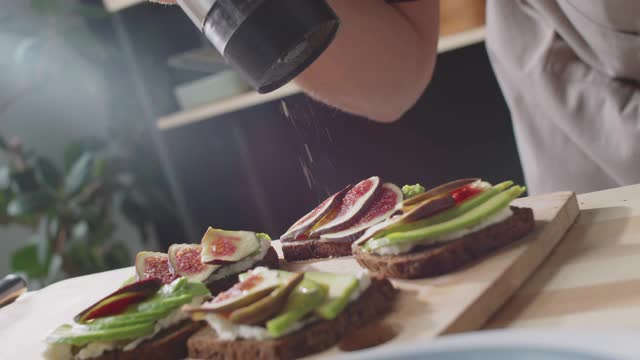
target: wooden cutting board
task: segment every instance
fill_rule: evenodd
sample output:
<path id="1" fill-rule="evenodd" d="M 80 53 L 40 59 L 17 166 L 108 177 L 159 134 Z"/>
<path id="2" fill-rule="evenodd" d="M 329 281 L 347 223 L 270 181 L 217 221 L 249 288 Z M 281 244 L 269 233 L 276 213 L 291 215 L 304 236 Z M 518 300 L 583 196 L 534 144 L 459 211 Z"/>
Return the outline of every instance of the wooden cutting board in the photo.
<path id="1" fill-rule="evenodd" d="M 488 319 L 534 271 L 559 241 L 578 215 L 578 205 L 574 193 L 565 192 L 519 199 L 514 204 L 533 208 L 536 221 L 536 229 L 523 240 L 490 256 L 483 261 L 468 268 L 450 275 L 425 280 L 398 280 L 392 282 L 401 291 L 394 310 L 384 321 L 399 331 L 399 335 L 387 345 L 427 340 L 442 334 L 479 329 Z M 45 347 L 44 339 L 50 331 L 59 325 L 70 321 L 75 314 L 109 293 L 134 273 L 134 269 L 132 267 L 75 278 L 59 282 L 38 291 L 26 293 L 14 303 L 0 310 L 0 359 L 39 359 Z M 360 266 L 351 258 L 336 259 L 286 264 L 285 268 L 300 270 L 313 269 L 337 272 L 349 272 L 360 271 Z M 340 350 L 334 349 L 314 356 L 315 358 L 338 354 Z M 279 243 L 274 241 L 274 246 L 279 247 Z"/>
<path id="2" fill-rule="evenodd" d="M 558 243 L 577 217 L 579 210 L 575 194 L 570 191 L 517 199 L 513 205 L 533 208 L 536 223 L 534 231 L 517 243 L 498 251 L 481 261 L 460 271 L 451 274 L 430 279 L 410 280 L 392 280 L 395 287 L 400 290 L 394 311 L 384 319 L 384 323 L 397 331 L 398 335 L 386 344 L 392 345 L 410 342 L 429 340 L 439 335 L 479 329 L 514 293 L 538 267 Z M 337 258 L 335 259 L 307 261 L 284 264 L 283 268 L 293 270 L 310 270 L 346 273 L 361 271 L 360 267 L 353 258 Z M 320 357 L 339 354 L 339 349 L 335 348 L 315 356 Z M 280 242 L 274 242 L 276 249 L 280 252 Z"/>

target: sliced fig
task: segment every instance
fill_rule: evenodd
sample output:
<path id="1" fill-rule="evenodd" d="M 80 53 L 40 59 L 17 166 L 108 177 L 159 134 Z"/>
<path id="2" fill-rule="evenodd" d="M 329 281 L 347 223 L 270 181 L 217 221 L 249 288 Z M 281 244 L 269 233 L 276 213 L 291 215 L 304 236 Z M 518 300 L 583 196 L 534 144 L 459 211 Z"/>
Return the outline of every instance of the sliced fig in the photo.
<path id="1" fill-rule="evenodd" d="M 157 292 L 162 285 L 160 279 L 146 279 L 127 285 L 108 295 L 75 316 L 74 320 L 79 323 L 83 323 L 93 319 L 120 314 L 130 305 L 141 302 Z"/>
<path id="2" fill-rule="evenodd" d="M 226 313 L 246 306 L 252 304 L 268 295 L 282 284 L 278 271 L 265 268 L 256 268 L 248 273 L 243 280 L 237 283 L 229 289 L 219 294 L 212 300 L 197 307 L 186 307 L 182 309 L 188 312 L 205 313 Z"/>
<path id="3" fill-rule="evenodd" d="M 408 207 L 414 206 L 430 198 L 439 196 L 445 194 L 449 194 L 455 190 L 460 188 L 464 186 L 475 182 L 481 180 L 478 178 L 469 178 L 465 179 L 460 179 L 449 182 L 428 190 L 421 194 L 406 200 L 402 203 L 403 211 Z"/>
<path id="4" fill-rule="evenodd" d="M 351 188 L 351 184 L 343 189 L 324 200 L 321 204 L 294 223 L 280 239 L 282 241 L 289 241 L 298 239 L 300 235 L 304 234 L 310 229 L 319 221 L 325 217 L 328 213 L 338 205 L 347 192 Z"/>
<path id="5" fill-rule="evenodd" d="M 202 239 L 201 244 L 202 248 L 201 255 L 201 262 L 206 264 L 219 265 L 234 263 L 239 261 L 259 251 L 261 243 L 255 233 L 246 231 L 228 231 L 216 229 L 209 227 Z"/>
<path id="6" fill-rule="evenodd" d="M 443 194 L 428 199 L 414 206 L 403 213 L 399 222 L 404 223 L 411 222 L 437 214 L 437 213 L 448 209 L 454 207 L 456 203 L 453 197 L 449 194 Z"/>
<path id="7" fill-rule="evenodd" d="M 348 242 L 357 239 L 366 229 L 387 219 L 397 210 L 403 199 L 402 190 L 392 183 L 385 183 L 379 192 L 363 214 L 358 217 L 353 224 L 346 229 L 335 233 L 324 234 L 320 236 L 321 240 L 332 242 Z"/>
<path id="8" fill-rule="evenodd" d="M 374 198 L 376 194 L 381 188 L 381 182 L 379 177 L 375 176 L 358 183 L 347 192 L 338 205 L 335 216 L 330 221 L 311 232 L 311 237 L 315 237 L 327 233 L 339 231 L 344 229 L 352 223 L 355 218 L 363 212 Z"/>
<path id="9" fill-rule="evenodd" d="M 201 263 L 201 256 L 202 246 L 198 244 L 174 244 L 169 247 L 168 253 L 170 269 L 173 274 L 181 277 L 185 277 L 193 281 L 203 282 L 214 272 L 221 266 L 219 265 L 212 265 Z"/>
<path id="10" fill-rule="evenodd" d="M 159 279 L 164 284 L 168 284 L 179 277 L 171 272 L 168 255 L 164 253 L 143 251 L 137 254 L 135 263 L 138 280 L 151 279 Z"/>

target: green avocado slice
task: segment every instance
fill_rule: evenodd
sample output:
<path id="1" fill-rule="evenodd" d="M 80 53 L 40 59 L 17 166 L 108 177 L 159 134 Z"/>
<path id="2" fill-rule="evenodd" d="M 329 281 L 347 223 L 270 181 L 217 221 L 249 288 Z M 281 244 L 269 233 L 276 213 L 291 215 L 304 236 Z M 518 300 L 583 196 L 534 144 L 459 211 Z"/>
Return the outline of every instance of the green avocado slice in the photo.
<path id="1" fill-rule="evenodd" d="M 492 197 L 507 189 L 513 185 L 513 181 L 507 181 L 500 183 L 455 207 L 430 217 L 416 221 L 408 223 L 391 224 L 373 237 L 375 239 L 384 237 L 389 234 L 399 232 L 405 232 L 418 229 L 451 220 L 480 205 Z"/>
<path id="2" fill-rule="evenodd" d="M 488 217 L 494 214 L 508 206 L 510 202 L 520 196 L 526 189 L 525 187 L 515 186 L 504 191 L 492 196 L 480 204 L 465 212 L 458 216 L 446 221 L 422 228 L 405 232 L 395 232 L 390 234 L 383 238 L 369 240 L 365 245 L 365 250 L 374 250 L 381 247 L 418 243 L 423 240 L 443 235 L 466 228 L 472 227 L 478 224 Z"/>
<path id="3" fill-rule="evenodd" d="M 107 342 L 119 340 L 133 340 L 153 333 L 156 321 L 166 317 L 170 312 L 175 310 L 184 304 L 190 303 L 194 297 L 210 295 L 206 287 L 201 283 L 191 282 L 186 279 L 178 279 L 170 284 L 162 286 L 154 296 L 138 304 L 132 305 L 125 312 L 121 314 L 97 318 L 90 321 L 86 324 L 63 325 L 54 330 L 46 340 L 50 343 L 59 343 L 82 346 L 92 342 Z"/>
<path id="4" fill-rule="evenodd" d="M 70 325 L 66 324 L 59 327 L 50 334 L 47 338 L 47 342 L 52 343 L 60 343 L 78 346 L 83 346 L 89 343 L 97 341 L 103 342 L 107 342 L 119 340 L 134 339 L 152 334 L 154 330 L 154 322 L 145 322 L 132 325 L 106 329 L 98 328 L 94 328 L 90 325 L 78 325 L 80 324 Z"/>
<path id="5" fill-rule="evenodd" d="M 139 312 L 170 311 L 179 307 L 182 305 L 190 303 L 194 297 L 190 294 L 184 294 L 176 296 L 160 298 L 155 298 L 150 301 L 145 302 L 138 305 L 137 310 Z"/>
<path id="6" fill-rule="evenodd" d="M 91 327 L 95 329 L 106 329 L 118 327 L 124 327 L 144 322 L 154 322 L 167 316 L 173 309 L 168 308 L 166 309 L 161 309 L 154 311 L 125 313 L 118 315 L 96 319 L 90 322 Z"/>
<path id="7" fill-rule="evenodd" d="M 273 337 L 278 337 L 283 334 L 305 316 L 323 303 L 326 298 L 328 292 L 327 287 L 305 277 L 293 290 L 287 299 L 284 309 L 280 313 L 280 314 L 266 323 L 267 330 Z"/>
<path id="8" fill-rule="evenodd" d="M 317 272 L 306 272 L 304 276 L 318 283 L 328 286 L 328 295 L 325 301 L 313 311 L 319 316 L 324 319 L 329 320 L 336 318 L 348 304 L 351 297 L 358 288 L 359 282 L 356 276 L 347 274 L 341 274 Z"/>

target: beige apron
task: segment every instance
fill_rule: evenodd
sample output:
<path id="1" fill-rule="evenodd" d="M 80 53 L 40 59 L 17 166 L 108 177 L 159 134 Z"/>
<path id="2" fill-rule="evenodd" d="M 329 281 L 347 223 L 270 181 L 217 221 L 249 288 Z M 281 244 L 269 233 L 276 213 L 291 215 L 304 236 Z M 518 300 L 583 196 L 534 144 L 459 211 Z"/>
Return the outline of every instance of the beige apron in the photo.
<path id="1" fill-rule="evenodd" d="M 527 183 L 532 193 L 566 190 L 585 192 L 640 182 L 640 0 L 489 0 L 487 10 L 487 46 L 494 69 L 510 109 L 515 133 Z"/>

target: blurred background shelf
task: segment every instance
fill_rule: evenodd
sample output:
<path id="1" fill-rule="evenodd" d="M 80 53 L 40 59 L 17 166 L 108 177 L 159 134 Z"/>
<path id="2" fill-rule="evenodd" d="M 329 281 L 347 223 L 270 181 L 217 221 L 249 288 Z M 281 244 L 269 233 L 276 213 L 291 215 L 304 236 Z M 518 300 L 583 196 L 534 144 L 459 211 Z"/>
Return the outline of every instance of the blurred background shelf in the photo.
<path id="1" fill-rule="evenodd" d="M 187 109 L 163 116 L 158 118 L 157 125 L 160 130 L 167 130 L 205 120 L 231 112 L 267 102 L 280 99 L 301 92 L 301 89 L 294 84 L 290 83 L 284 87 L 268 94 L 259 94 L 255 91 L 251 91 Z M 439 41 L 438 46 L 438 53 L 442 53 L 482 42 L 485 37 L 485 30 L 484 25 L 480 27 L 454 34 L 442 36 Z"/>
<path id="2" fill-rule="evenodd" d="M 108 11 L 113 13 L 138 4 L 145 2 L 147 0 L 103 0 L 103 3 L 105 7 Z"/>
<path id="3" fill-rule="evenodd" d="M 290 84 L 269 94 L 262 95 L 252 91 L 241 91 L 241 87 L 232 79 L 228 79 L 230 89 L 220 89 L 221 86 L 226 86 L 223 79 L 215 79 L 215 73 L 227 70 L 223 61 L 213 48 L 205 46 L 170 56 L 168 60 L 168 65 L 177 69 L 193 71 L 208 74 L 207 79 L 198 80 L 185 83 L 178 86 L 174 90 L 174 94 L 180 106 L 176 111 L 167 114 L 163 114 L 156 119 L 156 124 L 159 130 L 168 130 L 213 118 L 228 113 L 290 96 L 302 92 L 295 84 Z M 446 0 L 441 2 L 440 11 L 440 39 L 438 45 L 438 53 L 443 53 L 479 43 L 484 41 L 485 35 L 485 0 Z M 148 2 L 147 0 L 103 0 L 106 9 L 111 12 L 117 12 L 136 5 Z M 210 94 L 210 99 L 205 98 Z M 191 96 L 193 101 L 188 101 Z"/>
<path id="4" fill-rule="evenodd" d="M 295 84 L 291 83 L 277 90 L 267 94 L 260 94 L 254 91 L 250 91 L 246 93 L 234 96 L 195 107 L 191 109 L 181 111 L 158 118 L 157 127 L 162 130 L 166 130 L 209 119 L 213 117 L 267 102 L 280 99 L 298 93 L 302 91 Z"/>

